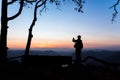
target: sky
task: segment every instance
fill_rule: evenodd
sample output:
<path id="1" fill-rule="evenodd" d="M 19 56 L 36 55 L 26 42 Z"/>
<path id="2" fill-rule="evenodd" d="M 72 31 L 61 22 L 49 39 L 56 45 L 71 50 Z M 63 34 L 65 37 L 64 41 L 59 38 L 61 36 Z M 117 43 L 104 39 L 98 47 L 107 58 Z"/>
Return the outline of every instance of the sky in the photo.
<path id="1" fill-rule="evenodd" d="M 72 41 L 73 36 L 76 40 L 77 38 L 77 36 L 80 35 L 84 45 L 84 48 L 103 49 L 108 49 L 119 50 L 120 48 L 120 34 L 119 36 L 120 30 L 120 25 L 119 18 L 120 20 L 120 15 L 119 13 L 115 19 L 115 22 L 112 24 L 111 20 L 113 11 L 113 9 L 109 9 L 115 2 L 117 0 L 85 0 L 85 4 L 83 6 L 83 13 L 76 12 L 74 8 L 76 7 L 74 3 L 72 3 L 72 1 L 67 0 L 67 2 L 63 3 L 59 6 L 59 10 L 54 4 L 47 4 L 47 9 L 40 14 L 40 12 L 38 9 L 38 16 L 37 14 L 38 19 L 33 29 L 33 36 L 31 46 L 31 48 L 73 48 L 74 43 Z M 27 42 L 28 32 L 29 27 L 31 24 L 33 17 L 33 8 L 35 7 L 30 7 L 33 5 L 29 5 L 25 6 L 21 15 L 15 19 L 11 21 L 9 21 L 8 26 L 9 26 L 8 31 L 8 42 L 7 44 L 9 48 L 25 48 Z M 17 12 L 19 8 L 19 4 L 15 3 L 15 4 L 8 6 L 8 15 L 9 17 L 13 15 Z M 118 6 L 117 10 L 120 12 L 120 6 Z M 0 2 L 0 8 L 1 6 L 1 2 L 2 0 Z M 0 14 L 1 17 L 1 12 Z M 0 10 L 1 11 L 1 7 Z"/>

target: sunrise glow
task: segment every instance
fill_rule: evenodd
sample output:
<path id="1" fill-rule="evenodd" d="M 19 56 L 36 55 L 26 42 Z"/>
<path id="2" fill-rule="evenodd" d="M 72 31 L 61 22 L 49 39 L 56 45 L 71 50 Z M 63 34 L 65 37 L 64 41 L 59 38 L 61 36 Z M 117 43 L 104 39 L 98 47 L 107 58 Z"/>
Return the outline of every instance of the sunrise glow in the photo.
<path id="1" fill-rule="evenodd" d="M 81 35 L 84 44 L 84 48 L 100 48 L 105 47 L 109 49 L 109 47 L 114 48 L 120 48 L 120 34 L 119 36 L 120 31 L 119 15 L 117 16 L 116 20 L 117 21 L 113 23 L 115 24 L 111 24 L 111 20 L 113 11 L 113 9 L 108 9 L 113 3 L 115 1 L 111 0 L 110 1 L 104 0 L 98 0 L 100 1 L 94 0 L 88 0 L 84 5 L 83 9 L 84 13 L 82 14 L 75 11 L 72 3 L 68 3 L 64 5 L 63 4 L 60 6 L 61 10 L 57 10 L 55 6 L 50 6 L 47 11 L 42 13 L 42 15 L 37 14 L 38 19 L 33 29 L 33 36 L 31 44 L 31 48 L 73 48 L 74 44 L 72 41 L 73 36 L 76 40 L 77 39 L 77 35 Z M 7 45 L 9 48 L 23 48 L 25 49 L 27 41 L 28 34 L 28 30 L 30 26 L 33 19 L 33 8 L 35 7 L 27 8 L 25 7 L 21 15 L 17 18 L 11 21 L 9 21 L 8 26 L 9 26 L 8 30 L 8 34 Z M 7 15 L 10 16 L 16 13 L 18 9 L 17 4 L 12 5 L 14 6 L 10 6 L 10 7 L 8 10 L 10 13 Z M 101 6 L 102 3 L 102 8 Z M 97 4 L 97 8 L 96 6 Z M 1 16 L 1 12 L 0 14 Z"/>

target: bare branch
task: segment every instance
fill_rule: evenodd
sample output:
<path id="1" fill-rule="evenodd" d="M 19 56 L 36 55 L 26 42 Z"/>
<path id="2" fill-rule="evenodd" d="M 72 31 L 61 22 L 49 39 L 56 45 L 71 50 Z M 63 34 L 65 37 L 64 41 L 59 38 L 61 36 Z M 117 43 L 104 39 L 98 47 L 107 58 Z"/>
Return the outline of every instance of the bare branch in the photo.
<path id="1" fill-rule="evenodd" d="M 10 20 L 12 20 L 20 15 L 23 9 L 24 0 L 20 0 L 20 7 L 18 13 L 17 13 L 13 16 L 8 18 L 8 22 Z"/>
<path id="2" fill-rule="evenodd" d="M 31 4 L 35 2 L 37 2 L 37 0 L 23 0 L 27 3 L 30 3 Z M 42 0 L 38 0 L 40 1 Z"/>
<path id="3" fill-rule="evenodd" d="M 38 2 L 37 7 L 37 8 L 42 7 L 40 6 L 45 5 L 47 0 L 42 0 L 42 3 L 40 5 Z M 38 6 L 38 4 L 39 4 L 39 5 Z"/>
<path id="4" fill-rule="evenodd" d="M 45 9 L 46 12 L 46 5 L 45 3 L 43 7 L 40 11 L 40 16 L 41 14 Z"/>
<path id="5" fill-rule="evenodd" d="M 40 15 L 42 11 L 43 12 L 44 9 L 45 11 L 46 7 L 46 1 L 48 0 L 44 0 L 43 2 L 42 0 L 42 3 L 38 5 L 37 4 L 37 8 L 41 7 L 42 5 L 43 7 L 40 11 Z"/>
<path id="6" fill-rule="evenodd" d="M 24 0 L 27 2 L 36 2 L 38 0 Z"/>
<path id="7" fill-rule="evenodd" d="M 120 0 L 116 0 L 118 1 L 111 7 L 110 6 L 110 10 L 112 7 L 114 10 L 114 14 L 113 12 L 112 17 L 111 21 L 113 22 L 115 19 L 118 13 L 117 8 L 117 7 L 120 2 Z"/>
<path id="8" fill-rule="evenodd" d="M 85 0 L 72 0 L 77 6 L 78 7 L 74 9 L 77 11 L 83 13 L 82 7 L 83 9 L 83 5 L 85 2 Z"/>
<path id="9" fill-rule="evenodd" d="M 15 2 L 19 0 L 13 0 L 10 2 L 8 2 L 8 5 L 13 4 Z"/>

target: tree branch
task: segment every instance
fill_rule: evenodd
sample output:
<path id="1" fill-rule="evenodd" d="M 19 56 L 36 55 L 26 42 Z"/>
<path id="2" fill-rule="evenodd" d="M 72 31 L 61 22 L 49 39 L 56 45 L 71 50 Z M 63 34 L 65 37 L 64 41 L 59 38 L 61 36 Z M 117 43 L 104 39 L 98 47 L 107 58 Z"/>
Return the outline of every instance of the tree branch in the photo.
<path id="1" fill-rule="evenodd" d="M 8 2 L 8 5 L 13 4 L 15 2 L 19 0 L 13 0 L 10 2 Z"/>
<path id="2" fill-rule="evenodd" d="M 40 0 L 35 4 L 34 14 L 34 18 L 30 27 L 29 31 L 32 31 L 33 26 L 34 26 L 37 19 L 37 7 L 38 9 L 37 5 L 42 1 Z"/>
<path id="3" fill-rule="evenodd" d="M 38 8 L 45 4 L 47 0 L 43 0 L 41 4 L 38 3 L 37 5 L 37 9 Z M 38 4 L 39 4 L 39 5 L 38 6 Z"/>
<path id="4" fill-rule="evenodd" d="M 10 20 L 12 20 L 20 15 L 23 9 L 24 0 L 20 0 L 20 7 L 18 13 L 17 13 L 13 16 L 8 18 L 8 22 Z"/>
<path id="5" fill-rule="evenodd" d="M 114 10 L 114 14 L 113 12 L 112 17 L 111 21 L 113 22 L 115 19 L 118 13 L 117 9 L 116 9 L 118 5 L 120 2 L 120 0 L 116 0 L 118 1 L 111 7 L 110 6 L 110 10 L 112 7 Z"/>
<path id="6" fill-rule="evenodd" d="M 27 2 L 31 2 L 29 3 L 33 2 L 36 2 L 38 0 L 24 0 Z"/>
<path id="7" fill-rule="evenodd" d="M 36 4 L 35 6 L 34 13 L 34 18 L 29 30 L 31 30 L 35 24 L 35 23 L 37 19 L 37 9 L 46 3 L 46 0 L 42 1 L 43 0 L 39 0 Z M 40 4 L 38 3 L 43 2 Z"/>
<path id="8" fill-rule="evenodd" d="M 40 0 L 24 0 L 25 2 L 31 4 L 38 1 L 42 1 Z"/>
<path id="9" fill-rule="evenodd" d="M 37 8 L 42 7 L 40 6 L 44 5 L 42 9 L 40 11 L 40 15 L 42 11 L 43 12 L 44 9 L 46 9 L 46 1 L 48 0 L 44 0 L 43 2 L 42 0 L 42 3 L 38 5 L 37 4 Z"/>
<path id="10" fill-rule="evenodd" d="M 74 9 L 77 11 L 83 13 L 82 7 L 83 9 L 83 5 L 85 2 L 85 0 L 72 0 L 77 6 L 78 7 Z"/>

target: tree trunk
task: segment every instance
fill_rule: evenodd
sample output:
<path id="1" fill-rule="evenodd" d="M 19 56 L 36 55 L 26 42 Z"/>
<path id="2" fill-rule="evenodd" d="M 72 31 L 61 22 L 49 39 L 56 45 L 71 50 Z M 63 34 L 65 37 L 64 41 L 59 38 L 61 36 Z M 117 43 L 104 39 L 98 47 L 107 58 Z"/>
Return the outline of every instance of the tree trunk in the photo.
<path id="1" fill-rule="evenodd" d="M 0 49 L 0 63 L 2 64 L 6 63 L 7 59 L 7 27 L 8 29 L 7 24 L 8 24 L 7 15 L 7 0 L 2 0 L 2 5 L 1 18 L 1 36 Z"/>
<path id="2" fill-rule="evenodd" d="M 32 38 L 33 37 L 32 33 L 32 29 L 29 29 L 28 39 L 25 51 L 25 56 L 28 56 L 29 54 L 30 47 Z"/>
<path id="3" fill-rule="evenodd" d="M 37 4 L 40 2 L 38 1 L 35 6 L 34 13 L 34 17 L 31 25 L 29 29 L 29 31 L 27 43 L 25 51 L 25 56 L 28 56 L 29 54 L 30 47 L 32 38 L 33 37 L 32 32 L 34 26 L 36 21 L 37 21 L 37 7 L 38 9 Z"/>

